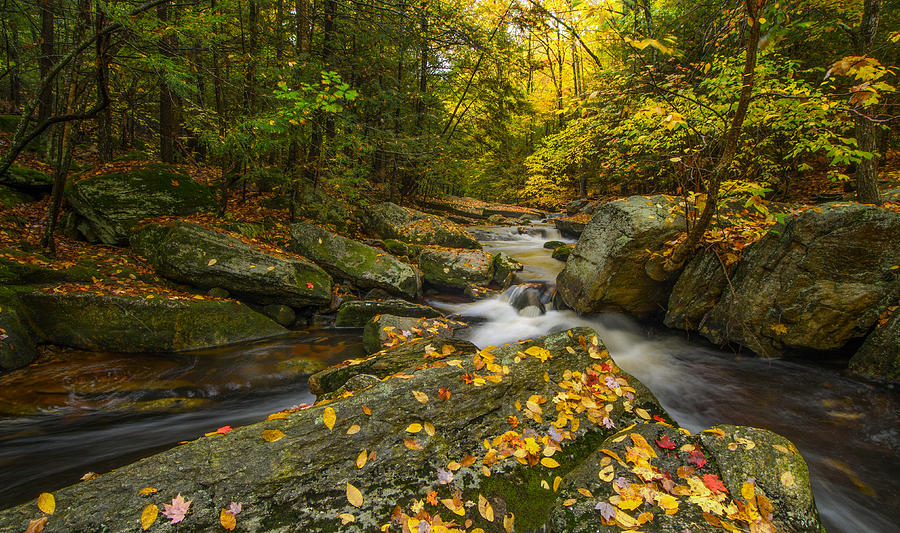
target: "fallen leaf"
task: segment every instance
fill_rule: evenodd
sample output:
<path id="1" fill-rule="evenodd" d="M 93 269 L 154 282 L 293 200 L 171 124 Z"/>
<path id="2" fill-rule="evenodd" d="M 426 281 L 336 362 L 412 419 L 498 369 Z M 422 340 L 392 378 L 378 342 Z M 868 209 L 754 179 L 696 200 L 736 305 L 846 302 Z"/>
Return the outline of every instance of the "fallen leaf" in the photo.
<path id="1" fill-rule="evenodd" d="M 363 496 L 360 490 L 348 482 L 346 485 L 346 496 L 349 503 L 354 506 L 358 508 L 362 506 L 363 500 Z"/>
<path id="2" fill-rule="evenodd" d="M 427 403 L 429 399 L 427 395 L 424 392 L 413 390 L 412 393 L 416 400 L 423 404 Z"/>
<path id="3" fill-rule="evenodd" d="M 208 266 L 212 266 L 216 264 L 217 263 L 217 259 L 215 258 L 213 258 L 208 261 Z"/>
<path id="4" fill-rule="evenodd" d="M 494 512 L 490 502 L 480 494 L 478 496 L 478 506 L 479 514 L 486 520 L 490 522 L 494 522 Z"/>
<path id="5" fill-rule="evenodd" d="M 573 505 L 578 501 L 574 498 L 571 498 L 564 500 L 562 504 L 564 506 L 571 506 Z"/>
<path id="6" fill-rule="evenodd" d="M 361 429 L 360 425 L 355 424 L 351 426 L 347 430 L 346 434 L 351 435 L 358 433 Z"/>
<path id="7" fill-rule="evenodd" d="M 577 491 L 584 496 L 588 498 L 593 498 L 593 495 L 590 490 L 583 488 L 578 488 Z"/>
<path id="8" fill-rule="evenodd" d="M 362 403 L 361 407 L 365 415 L 370 416 L 371 416 L 372 412 L 370 408 L 367 405 L 363 404 Z"/>
<path id="9" fill-rule="evenodd" d="M 222 527 L 227 530 L 230 531 L 234 530 L 236 526 L 236 518 L 233 513 L 226 509 L 221 509 L 220 514 L 219 521 Z"/>
<path id="10" fill-rule="evenodd" d="M 158 489 L 150 487 L 146 487 L 137 492 L 139 495 L 144 496 L 154 493 L 155 493 L 159 490 Z"/>
<path id="11" fill-rule="evenodd" d="M 407 432 L 412 433 L 417 433 L 423 429 L 422 425 L 418 423 L 411 423 L 406 429 Z"/>
<path id="12" fill-rule="evenodd" d="M 37 501 L 37 505 L 40 510 L 45 513 L 51 515 L 55 512 L 55 505 L 56 507 L 55 499 L 53 495 L 47 492 L 39 494 Z"/>
<path id="13" fill-rule="evenodd" d="M 790 471 L 783 471 L 780 476 L 780 480 L 782 484 L 786 487 L 791 487 L 795 485 L 795 479 L 793 473 Z"/>
<path id="14" fill-rule="evenodd" d="M 143 510 L 141 514 L 140 522 L 143 530 L 147 530 L 157 519 L 159 510 L 156 504 L 151 504 L 146 506 Z"/>
<path id="15" fill-rule="evenodd" d="M 99 477 L 98 473 L 92 472 L 86 472 L 79 480 L 86 481 Z"/>
<path id="16" fill-rule="evenodd" d="M 444 401 L 448 401 L 451 397 L 451 393 L 449 389 L 445 387 L 443 387 L 438 389 L 438 398 Z"/>
<path id="17" fill-rule="evenodd" d="M 562 479 L 559 475 L 554 478 L 552 490 L 557 493 L 559 487 L 562 480 Z"/>
<path id="18" fill-rule="evenodd" d="M 282 431 L 275 429 L 277 430 L 264 430 L 262 433 L 262 437 L 265 441 L 270 442 L 274 442 L 281 439 L 286 436 Z"/>
<path id="19" fill-rule="evenodd" d="M 356 460 L 356 465 L 358 469 L 362 469 L 367 461 L 368 453 L 366 449 L 363 449 L 358 456 Z"/>
<path id="20" fill-rule="evenodd" d="M 418 440 L 410 438 L 406 438 L 408 439 L 404 439 L 404 444 L 408 449 L 415 450 L 423 450 L 422 444 Z"/>
<path id="21" fill-rule="evenodd" d="M 341 520 L 342 525 L 347 525 L 347 524 L 355 522 L 355 516 L 349 513 L 342 513 L 336 516 Z"/>
<path id="22" fill-rule="evenodd" d="M 164 504 L 163 514 L 170 519 L 170 524 L 178 523 L 183 521 L 192 501 L 192 500 L 185 501 L 182 495 L 180 493 L 172 500 L 172 504 Z"/>
<path id="23" fill-rule="evenodd" d="M 40 518 L 35 520 L 30 520 L 27 528 L 24 533 L 41 533 L 44 529 L 48 521 L 48 517 L 44 516 Z"/>
<path id="24" fill-rule="evenodd" d="M 329 430 L 332 430 L 336 421 L 336 415 L 334 410 L 330 407 L 325 407 L 322 417 L 324 423 Z"/>
<path id="25" fill-rule="evenodd" d="M 541 459 L 540 463 L 544 466 L 548 468 L 555 468 L 560 466 L 558 462 L 555 460 L 549 457 L 545 457 Z"/>
<path id="26" fill-rule="evenodd" d="M 514 529 L 514 523 L 515 517 L 514 513 L 510 513 L 510 514 L 504 517 L 503 524 L 504 530 L 508 533 L 512 533 Z"/>
<path id="27" fill-rule="evenodd" d="M 433 436 L 435 434 L 436 430 L 435 426 L 430 422 L 425 421 L 427 422 L 424 423 L 424 428 L 426 432 L 429 436 Z"/>

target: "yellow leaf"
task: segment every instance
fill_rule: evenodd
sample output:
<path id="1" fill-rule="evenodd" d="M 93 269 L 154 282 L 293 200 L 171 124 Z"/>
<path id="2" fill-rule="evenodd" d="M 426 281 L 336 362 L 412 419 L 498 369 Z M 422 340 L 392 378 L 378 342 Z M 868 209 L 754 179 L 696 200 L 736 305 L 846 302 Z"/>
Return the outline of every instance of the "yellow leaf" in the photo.
<path id="1" fill-rule="evenodd" d="M 146 487 L 137 492 L 139 495 L 144 496 L 157 492 L 157 488 L 148 487 Z"/>
<path id="2" fill-rule="evenodd" d="M 262 437 L 265 441 L 270 442 L 274 442 L 281 439 L 286 435 L 282 431 L 275 429 L 277 430 L 264 430 L 262 433 Z"/>
<path id="3" fill-rule="evenodd" d="M 555 460 L 549 457 L 545 457 L 541 459 L 540 463 L 544 466 L 548 468 L 555 468 L 561 465 Z"/>
<path id="4" fill-rule="evenodd" d="M 783 471 L 780 476 L 781 483 L 786 487 L 791 487 L 795 485 L 795 481 L 793 473 L 789 471 Z"/>
<path id="5" fill-rule="evenodd" d="M 427 395 L 424 392 L 413 390 L 412 393 L 416 400 L 423 404 L 427 403 L 429 399 Z"/>
<path id="6" fill-rule="evenodd" d="M 362 403 L 361 407 L 363 411 L 367 416 L 371 416 L 372 412 L 370 408 L 367 405 L 363 404 Z"/>
<path id="7" fill-rule="evenodd" d="M 755 495 L 755 487 L 753 483 L 749 482 L 744 482 L 741 488 L 741 494 L 744 499 L 749 502 L 754 500 Z"/>
<path id="8" fill-rule="evenodd" d="M 355 522 L 355 518 L 352 514 L 348 513 L 342 513 L 338 515 L 338 517 L 341 521 L 342 525 L 347 525 L 347 524 Z"/>
<path id="9" fill-rule="evenodd" d="M 605 467 L 601 469 L 598 473 L 599 478 L 603 481 L 608 482 L 612 481 L 615 475 L 614 468 L 612 464 L 610 464 Z"/>
<path id="10" fill-rule="evenodd" d="M 336 421 L 336 415 L 334 410 L 330 407 L 325 407 L 322 417 L 324 423 L 329 430 L 332 430 Z"/>
<path id="11" fill-rule="evenodd" d="M 504 530 L 508 533 L 512 533 L 514 529 L 514 523 L 515 517 L 514 513 L 510 513 L 510 514 L 504 517 L 503 524 Z"/>
<path id="12" fill-rule="evenodd" d="M 270 420 L 285 419 L 287 418 L 287 414 L 283 412 L 277 412 L 271 414 L 267 416 L 266 420 L 268 421 Z"/>
<path id="13" fill-rule="evenodd" d="M 770 326 L 770 328 L 774 333 L 784 335 L 782 334 L 786 334 L 788 330 L 786 325 L 780 323 L 778 324 L 774 324 Z"/>
<path id="14" fill-rule="evenodd" d="M 705 430 L 704 429 L 703 433 L 709 433 L 715 435 L 720 438 L 723 438 L 725 435 L 725 431 L 720 428 L 713 428 Z"/>
<path id="15" fill-rule="evenodd" d="M 217 263 L 217 259 L 215 258 L 213 258 L 208 261 L 208 266 L 212 266 Z"/>
<path id="16" fill-rule="evenodd" d="M 486 520 L 490 522 L 494 522 L 494 512 L 492 507 L 489 501 L 480 494 L 479 493 L 478 502 L 478 506 L 479 514 Z"/>
<path id="17" fill-rule="evenodd" d="M 361 491 L 354 486 L 349 483 L 346 483 L 346 496 L 349 503 L 354 506 L 358 508 L 362 506 L 363 500 L 363 496 Z"/>
<path id="18" fill-rule="evenodd" d="M 417 433 L 422 430 L 422 425 L 418 423 L 411 423 L 406 429 L 407 432 L 412 433 Z"/>
<path id="19" fill-rule="evenodd" d="M 236 526 L 236 518 L 234 514 L 230 511 L 226 509 L 221 509 L 220 514 L 219 520 L 222 527 L 227 530 L 230 531 L 234 530 Z"/>
<path id="20" fill-rule="evenodd" d="M 434 425 L 430 422 L 425 422 L 424 424 L 424 428 L 426 432 L 429 436 L 433 436 L 435 433 L 436 429 Z"/>
<path id="21" fill-rule="evenodd" d="M 660 496 L 657 501 L 658 505 L 665 510 L 665 513 L 669 515 L 675 514 L 678 510 L 678 502 L 673 496 L 665 494 L 667 495 Z"/>
<path id="22" fill-rule="evenodd" d="M 541 480 L 541 487 L 547 490 L 550 490 L 550 486 L 547 482 L 546 480 Z"/>
<path id="23" fill-rule="evenodd" d="M 634 411 L 638 416 L 646 420 L 650 420 L 651 416 L 649 414 L 645 409 L 641 408 L 635 408 Z"/>
<path id="24" fill-rule="evenodd" d="M 367 462 L 368 454 L 367 450 L 363 449 L 358 456 L 356 460 L 356 465 L 358 469 L 362 469 Z"/>
<path id="25" fill-rule="evenodd" d="M 156 520 L 158 515 L 158 508 L 156 504 L 150 504 L 145 507 L 142 512 L 140 520 L 141 524 L 143 530 L 147 530 Z"/>
<path id="26" fill-rule="evenodd" d="M 422 444 L 418 440 L 410 438 L 406 438 L 408 439 L 404 439 L 404 444 L 408 449 L 413 450 L 423 450 Z"/>
<path id="27" fill-rule="evenodd" d="M 566 499 L 562 504 L 563 506 L 567 506 L 567 507 L 575 504 L 578 501 L 574 498 L 569 498 L 571 499 Z"/>
<path id="28" fill-rule="evenodd" d="M 350 435 L 358 433 L 361 429 L 361 427 L 357 424 L 353 424 L 355 425 L 350 426 L 347 431 L 346 434 Z"/>
<path id="29" fill-rule="evenodd" d="M 53 495 L 45 492 L 40 494 L 37 500 L 37 505 L 40 510 L 45 513 L 51 515 L 55 512 L 55 499 Z"/>
<path id="30" fill-rule="evenodd" d="M 592 492 L 587 489 L 583 488 L 578 488 L 577 491 L 581 494 L 588 498 L 593 498 Z"/>
<path id="31" fill-rule="evenodd" d="M 562 480 L 563 479 L 559 476 L 554 477 L 553 486 L 553 492 L 557 492 L 558 489 Z"/>

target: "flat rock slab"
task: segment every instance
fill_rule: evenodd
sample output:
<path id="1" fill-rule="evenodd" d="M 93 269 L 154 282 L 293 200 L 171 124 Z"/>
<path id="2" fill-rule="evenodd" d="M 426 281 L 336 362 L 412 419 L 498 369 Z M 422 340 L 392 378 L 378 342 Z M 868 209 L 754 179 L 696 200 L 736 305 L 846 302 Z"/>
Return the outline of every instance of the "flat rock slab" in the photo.
<path id="1" fill-rule="evenodd" d="M 481 249 L 481 244 L 473 236 L 460 226 L 443 217 L 432 215 L 391 203 L 385 202 L 372 207 L 369 216 L 371 220 L 372 229 L 381 239 L 395 239 L 413 244 L 442 246 L 458 248 Z"/>
<path id="2" fill-rule="evenodd" d="M 366 324 L 363 330 L 363 346 L 367 353 L 372 353 L 395 346 L 412 339 L 431 336 L 448 337 L 452 336 L 455 331 L 467 327 L 465 323 L 445 318 L 430 318 L 426 319 L 385 314 L 376 316 Z"/>
<path id="3" fill-rule="evenodd" d="M 102 295 L 91 292 L 72 292 L 64 293 L 37 291 L 19 296 L 23 306 L 21 311 L 28 319 L 43 342 L 88 350 L 132 353 L 145 352 L 173 352 L 218 346 L 258 339 L 285 333 L 288 331 L 268 318 L 237 302 L 205 299 L 175 299 L 163 296 L 148 297 L 144 296 Z M 91 286 L 84 286 L 85 291 L 92 291 Z"/>
<path id="4" fill-rule="evenodd" d="M 663 457 L 667 452 L 656 443 L 631 437 L 671 429 L 669 416 L 645 387 L 614 364 L 591 329 L 574 329 L 522 343 L 482 350 L 460 350 L 456 357 L 410 367 L 355 393 L 349 392 L 305 410 L 277 414 L 266 421 L 194 441 L 54 493 L 56 508 L 44 532 L 121 532 L 138 530 L 141 513 L 149 506 L 160 508 L 180 494 L 191 503 L 183 522 L 171 526 L 161 515 L 151 530 L 193 532 L 217 530 L 222 509 L 237 501 L 243 509 L 236 517 L 238 530 L 252 532 L 352 532 L 433 530 L 438 525 L 490 532 L 537 530 L 544 527 L 554 509 L 584 503 L 594 509 L 600 496 L 563 494 L 552 489 L 608 441 L 621 445 L 617 452 L 623 476 L 639 476 L 646 488 L 619 509 L 633 521 L 653 515 L 643 529 L 669 531 L 655 525 L 671 523 L 661 515 L 662 483 L 654 480 L 664 476 L 646 448 Z M 700 488 L 694 483 L 707 473 L 726 479 L 720 468 L 730 468 L 711 461 L 676 480 L 678 512 L 698 517 Z M 0 512 L 0 530 L 24 531 L 29 521 L 42 515 L 33 502 Z M 605 526 L 599 513 L 584 513 L 585 526 L 595 531 Z M 596 460 L 600 470 L 583 474 L 596 483 L 615 458 Z M 780 504 L 770 512 L 780 523 L 788 510 Z M 729 506 L 751 497 L 728 493 Z M 722 530 L 698 521 L 695 531 Z M 809 485 L 793 471 L 793 482 Z M 157 490 L 145 496 L 139 493 L 147 486 Z M 765 471 L 745 470 L 759 479 Z M 681 461 L 685 450 L 670 453 Z"/>
<path id="5" fill-rule="evenodd" d="M 175 166 L 159 163 L 144 165 L 123 173 L 112 173 L 94 176 L 75 182 L 66 189 L 65 198 L 77 213 L 88 222 L 83 233 L 106 244 L 118 245 L 127 243 L 130 231 L 140 220 L 160 216 L 182 216 L 202 212 L 213 212 L 218 207 L 213 189 L 196 182 Z"/>
<path id="6" fill-rule="evenodd" d="M 423 273 L 423 279 L 426 284 L 441 289 L 464 290 L 471 285 L 488 285 L 493 277 L 494 259 L 491 253 L 479 250 L 474 250 L 434 247 L 423 247 L 418 256 L 419 266 Z"/>
<path id="7" fill-rule="evenodd" d="M 159 276 L 204 289 L 224 288 L 232 295 L 261 305 L 282 304 L 298 307 L 326 305 L 331 301 L 332 278 L 316 264 L 293 254 L 277 254 L 247 243 L 235 235 L 191 223 L 158 224 L 153 222 L 134 233 L 132 247 L 152 264 Z"/>
<path id="8" fill-rule="evenodd" d="M 338 310 L 334 326 L 339 327 L 364 327 L 366 323 L 378 315 L 387 314 L 398 316 L 421 318 L 431 318 L 443 316 L 441 312 L 434 308 L 426 305 L 414 303 L 398 299 L 388 299 L 386 300 L 352 300 L 343 303 Z"/>
<path id="9" fill-rule="evenodd" d="M 408 264 L 381 250 L 330 232 L 312 224 L 299 222 L 290 225 L 292 249 L 315 262 L 336 278 L 347 280 L 361 288 L 381 288 L 399 297 L 416 298 L 421 285 L 417 270 Z"/>

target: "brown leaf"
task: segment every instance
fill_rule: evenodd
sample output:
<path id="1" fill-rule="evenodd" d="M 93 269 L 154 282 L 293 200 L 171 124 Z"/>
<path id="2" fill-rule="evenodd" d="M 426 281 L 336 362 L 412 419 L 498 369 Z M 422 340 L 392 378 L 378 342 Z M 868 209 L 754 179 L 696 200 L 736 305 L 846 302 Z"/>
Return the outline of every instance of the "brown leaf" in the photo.
<path id="1" fill-rule="evenodd" d="M 35 520 L 30 520 L 27 528 L 24 533 L 41 533 L 44 529 L 48 521 L 48 517 L 44 516 L 40 518 Z"/>

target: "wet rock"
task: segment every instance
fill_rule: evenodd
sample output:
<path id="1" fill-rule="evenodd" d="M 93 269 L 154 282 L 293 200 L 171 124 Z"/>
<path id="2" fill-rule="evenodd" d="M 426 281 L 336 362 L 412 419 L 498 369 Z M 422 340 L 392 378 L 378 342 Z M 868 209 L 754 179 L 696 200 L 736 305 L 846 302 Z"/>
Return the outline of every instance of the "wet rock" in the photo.
<path id="1" fill-rule="evenodd" d="M 386 300 L 353 300 L 344 302 L 338 310 L 335 322 L 335 327 L 363 327 L 370 320 L 377 315 L 386 314 L 397 316 L 424 318 L 430 318 L 443 316 L 439 311 L 427 305 L 417 304 L 398 299 L 390 299 Z"/>
<path id="2" fill-rule="evenodd" d="M 561 246 L 564 246 L 566 243 L 562 241 L 554 240 L 548 240 L 550 241 L 546 241 L 543 245 L 543 248 L 553 250 Z"/>
<path id="3" fill-rule="evenodd" d="M 237 302 L 228 301 L 168 298 L 164 296 L 149 298 L 145 296 L 103 295 L 87 292 L 59 293 L 37 291 L 20 295 L 23 306 L 21 312 L 28 320 L 42 342 L 95 351 L 128 352 L 172 352 L 211 347 L 258 339 L 285 333 L 285 329 L 266 317 Z"/>
<path id="4" fill-rule="evenodd" d="M 226 299 L 230 297 L 230 292 L 224 288 L 218 287 L 213 287 L 207 291 L 207 295 L 211 296 L 215 298 Z"/>
<path id="5" fill-rule="evenodd" d="M 418 256 L 419 266 L 423 273 L 423 280 L 427 284 L 440 289 L 463 290 L 470 285 L 486 285 L 491 282 L 493 275 L 494 258 L 491 253 L 478 250 L 457 249 L 430 247 L 424 247 Z"/>
<path id="6" fill-rule="evenodd" d="M 292 248 L 315 262 L 331 274 L 337 278 L 347 280 L 359 287 L 366 288 L 376 287 L 381 288 L 397 296 L 415 298 L 419 291 L 421 283 L 417 271 L 413 267 L 378 249 L 327 231 L 309 223 L 295 223 L 290 226 Z"/>
<path id="7" fill-rule="evenodd" d="M 0 371 L 21 368 L 35 360 L 38 356 L 37 349 L 33 341 L 34 334 L 27 322 L 16 309 L 21 305 L 18 300 L 17 293 L 27 289 L 19 288 L 1 287 L 0 292 Z"/>
<path id="8" fill-rule="evenodd" d="M 685 228 L 682 219 L 670 211 L 675 207 L 673 198 L 661 196 L 637 196 L 604 204 L 593 217 L 568 258 L 564 269 L 557 278 L 558 293 L 571 308 L 584 313 L 607 311 L 625 312 L 640 317 L 648 316 L 665 308 L 673 282 L 652 279 L 646 269 L 652 251 L 661 250 L 664 244 L 678 236 Z"/>
<path id="9" fill-rule="evenodd" d="M 514 272 L 518 272 L 524 269 L 524 265 L 515 259 L 503 252 L 499 252 L 494 256 L 493 263 L 493 269 L 492 280 L 496 283 L 502 286 L 506 286 L 507 281 Z"/>
<path id="10" fill-rule="evenodd" d="M 564 244 L 554 249 L 551 255 L 552 258 L 563 262 L 567 261 L 573 250 L 574 250 L 575 244 Z"/>
<path id="11" fill-rule="evenodd" d="M 573 215 L 577 213 L 584 207 L 589 204 L 592 200 L 588 198 L 580 198 L 571 201 L 565 205 L 565 209 L 566 215 L 569 216 Z"/>
<path id="12" fill-rule="evenodd" d="M 91 281 L 93 277 L 104 277 L 97 269 L 82 263 L 73 264 L 63 268 L 40 253 L 34 252 L 29 253 L 13 248 L 0 248 L 0 283 L 7 286 L 56 283 L 74 281 Z"/>
<path id="13" fill-rule="evenodd" d="M 208 289 L 217 287 L 225 289 L 234 296 L 262 305 L 283 304 L 298 307 L 326 305 L 331 301 L 331 277 L 318 266 L 302 258 L 277 255 L 245 242 L 233 235 L 188 223 L 161 224 L 156 223 L 146 225 L 136 232 L 132 239 L 132 247 L 149 262 L 160 276 L 197 287 Z"/>
<path id="14" fill-rule="evenodd" d="M 290 327 L 296 322 L 296 313 L 291 307 L 281 304 L 270 304 L 262 308 L 262 313 L 284 327 Z"/>
<path id="15" fill-rule="evenodd" d="M 715 343 L 732 342 L 744 345 L 761 356 L 778 356 L 791 349 L 821 351 L 839 349 L 852 339 L 866 336 L 882 311 L 900 299 L 900 271 L 891 267 L 900 264 L 900 213 L 868 205 L 843 203 L 831 203 L 809 209 L 787 220 L 782 232 L 770 232 L 748 250 L 738 265 L 732 279 L 733 290 L 724 291 L 700 332 Z"/>
<path id="16" fill-rule="evenodd" d="M 215 531 L 221 510 L 233 501 L 243 503 L 237 526 L 247 532 L 321 531 L 374 532 L 395 519 L 419 531 L 415 507 L 423 504 L 434 522 L 436 514 L 491 532 L 570 529 L 553 527 L 558 513 L 590 506 L 582 517 L 592 532 L 604 527 L 594 509 L 599 497 L 582 495 L 571 480 L 557 493 L 551 487 L 556 476 L 569 478 L 577 471 L 596 495 L 604 494 L 598 472 L 609 465 L 635 481 L 634 467 L 646 465 L 643 475 L 660 463 L 654 458 L 640 462 L 645 450 L 627 453 L 636 444 L 631 434 L 652 436 L 652 432 L 671 432 L 671 440 L 687 438 L 682 432 L 655 422 L 655 416 L 669 423 L 671 419 L 644 385 L 618 368 L 590 329 L 580 328 L 479 352 L 474 347 L 458 344 L 446 359 L 429 358 L 428 342 L 420 340 L 416 359 L 411 351 L 409 365 L 377 382 L 361 377 L 365 387 L 272 420 L 199 439 L 54 493 L 57 506 L 44 532 L 133 531 L 145 506 L 170 502 L 178 492 L 192 503 L 179 531 Z M 674 522 L 681 512 L 694 517 L 699 532 L 705 523 L 686 493 L 678 494 L 679 513 L 672 517 L 642 498 L 662 489 L 649 479 L 637 510 L 622 511 L 635 518 L 642 512 L 652 512 L 653 520 L 643 530 L 676 531 L 653 526 Z M 36 514 L 33 502 L 0 512 L 0 530 L 21 531 Z M 667 452 L 657 446 L 658 458 L 683 459 L 688 452 L 681 450 Z M 721 474 L 712 460 L 700 470 L 686 475 Z M 262 437 L 265 430 L 278 430 L 285 436 L 270 443 Z M 622 464 L 601 457 L 600 446 L 616 452 Z M 153 528 L 169 531 L 174 529 L 161 519 Z M 159 489 L 147 497 L 138 493 L 145 486 Z M 423 502 L 433 490 L 441 504 Z M 776 506 L 773 515 L 780 518 L 786 510 Z M 808 483 L 795 472 L 794 482 Z M 680 486 L 689 483 L 671 474 Z M 583 465 L 592 460 L 598 471 Z M 358 490 L 362 498 L 347 499 Z"/>
<path id="17" fill-rule="evenodd" d="M 482 213 L 484 217 L 490 217 L 495 215 L 528 221 L 533 220 L 541 220 L 546 214 L 545 212 L 535 209 L 517 206 L 499 204 L 483 208 Z"/>
<path id="18" fill-rule="evenodd" d="M 435 336 L 449 337 L 457 330 L 467 327 L 467 324 L 453 320 L 442 318 L 434 318 L 426 319 L 411 317 L 404 317 L 384 314 L 374 318 L 365 324 L 363 332 L 363 345 L 366 352 L 371 353 L 395 346 L 414 338 Z"/>
<path id="19" fill-rule="evenodd" d="M 394 239 L 384 239 L 383 242 L 384 248 L 390 253 L 397 256 L 414 256 L 413 249 L 405 243 Z"/>
<path id="20" fill-rule="evenodd" d="M 114 245 L 127 243 L 131 229 L 141 220 L 158 216 L 182 216 L 202 212 L 213 212 L 217 207 L 215 195 L 211 187 L 197 183 L 177 167 L 159 163 L 143 165 L 125 173 L 112 173 L 90 177 L 76 182 L 66 189 L 65 197 L 74 210 L 83 218 L 88 231 L 101 242 Z"/>
<path id="21" fill-rule="evenodd" d="M 900 312 L 895 308 L 883 324 L 879 319 L 879 324 L 867 337 L 863 344 L 850 361 L 849 370 L 855 374 L 900 381 Z"/>
<path id="22" fill-rule="evenodd" d="M 423 245 L 431 245 L 481 250 L 481 244 L 470 234 L 461 227 L 440 216 L 432 215 L 391 203 L 386 202 L 372 207 L 370 218 L 372 230 L 383 239 L 396 239 L 404 242 Z"/>
<path id="23" fill-rule="evenodd" d="M 736 267 L 736 263 L 725 266 L 713 250 L 702 249 L 687 264 L 677 280 L 670 295 L 664 322 L 667 327 L 692 331 L 697 330 L 718 301 Z"/>
<path id="24" fill-rule="evenodd" d="M 349 391 L 355 388 L 350 382 L 362 375 L 373 376 L 377 379 L 383 379 L 403 370 L 449 358 L 455 358 L 463 354 L 473 353 L 478 350 L 473 344 L 462 340 L 430 336 L 414 338 L 410 340 L 374 353 L 367 357 L 348 360 L 320 371 L 309 378 L 310 391 L 318 396 L 337 391 L 346 384 Z M 434 352 L 429 349 L 426 357 L 426 346 L 431 346 Z"/>
<path id="25" fill-rule="evenodd" d="M 424 206 L 437 211 L 473 218 L 484 218 L 482 211 L 488 204 L 480 200 L 469 197 L 444 196 L 440 199 L 434 198 L 428 198 L 423 201 Z"/>
<path id="26" fill-rule="evenodd" d="M 583 214 L 572 215 L 574 216 L 560 217 L 553 219 L 554 226 L 565 236 L 572 238 L 579 238 L 584 231 L 591 219 L 591 215 Z"/>

